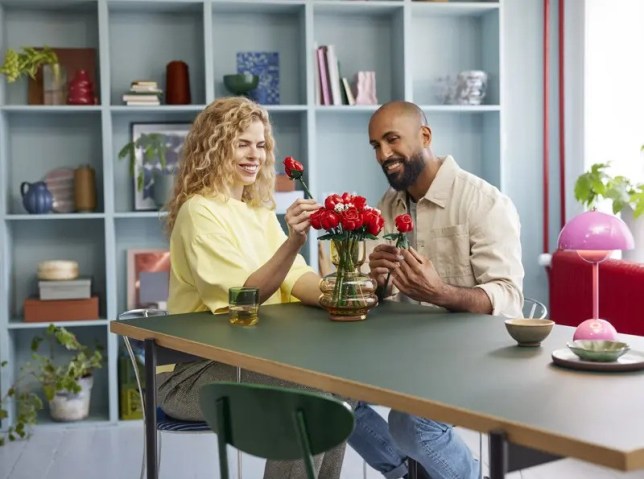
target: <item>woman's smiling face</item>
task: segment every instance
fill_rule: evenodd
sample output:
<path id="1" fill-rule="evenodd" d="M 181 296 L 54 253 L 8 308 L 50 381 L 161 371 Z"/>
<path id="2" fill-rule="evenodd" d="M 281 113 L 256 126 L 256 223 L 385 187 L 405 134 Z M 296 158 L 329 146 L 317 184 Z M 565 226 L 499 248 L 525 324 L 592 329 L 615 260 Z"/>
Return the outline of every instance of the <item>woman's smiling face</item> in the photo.
<path id="1" fill-rule="evenodd" d="M 260 168 L 266 160 L 266 144 L 264 134 L 264 124 L 260 121 L 253 121 L 246 130 L 239 134 L 233 149 L 233 162 L 235 166 L 235 179 L 232 191 L 239 192 L 239 200 L 243 191 L 243 187 L 254 183 Z"/>

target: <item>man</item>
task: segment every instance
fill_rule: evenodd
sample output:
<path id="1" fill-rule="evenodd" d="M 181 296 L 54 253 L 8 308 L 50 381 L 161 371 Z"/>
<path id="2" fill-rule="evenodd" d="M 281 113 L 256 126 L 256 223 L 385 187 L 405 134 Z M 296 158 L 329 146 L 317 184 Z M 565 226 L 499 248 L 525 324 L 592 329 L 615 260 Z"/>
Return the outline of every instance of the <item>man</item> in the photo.
<path id="1" fill-rule="evenodd" d="M 523 299 L 522 284 L 524 273 L 521 261 L 520 226 L 518 215 L 512 202 L 489 183 L 461 169 L 451 156 L 436 157 L 431 150 L 432 132 L 421 109 L 412 102 L 396 101 L 382 105 L 374 114 L 369 122 L 369 140 L 375 151 L 377 160 L 391 185 L 377 206 L 384 216 L 386 233 L 394 232 L 394 217 L 409 212 L 414 222 L 409 251 L 386 244 L 376 245 L 369 257 L 370 275 L 377 281 L 381 297 L 402 301 L 410 301 L 445 310 L 520 317 Z M 467 447 L 449 425 L 391 410 L 388 424 L 367 405 L 361 402 L 356 409 L 357 427 L 348 442 L 368 463 L 382 472 L 388 479 L 404 475 L 404 460 L 407 455 L 420 463 L 432 479 L 473 479 L 479 477 L 479 466 Z M 385 283 L 389 272 L 391 277 L 385 292 Z"/>

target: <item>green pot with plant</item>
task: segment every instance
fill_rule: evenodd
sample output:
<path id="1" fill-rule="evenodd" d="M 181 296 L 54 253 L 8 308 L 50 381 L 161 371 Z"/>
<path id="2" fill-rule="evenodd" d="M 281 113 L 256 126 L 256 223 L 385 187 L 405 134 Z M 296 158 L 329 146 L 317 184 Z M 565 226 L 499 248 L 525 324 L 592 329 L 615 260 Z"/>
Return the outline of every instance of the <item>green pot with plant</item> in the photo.
<path id="1" fill-rule="evenodd" d="M 168 136 L 161 133 L 143 133 L 135 140 L 129 142 L 121 148 L 118 154 L 119 159 L 129 158 L 131 175 L 135 178 L 137 191 L 141 192 L 147 187 L 150 180 L 154 185 L 152 192 L 152 198 L 157 208 L 162 208 L 167 202 L 170 197 L 174 183 L 174 171 L 176 162 L 170 164 L 167 160 L 170 146 Z M 137 153 L 141 156 L 141 165 L 136 165 Z M 146 175 L 146 171 L 152 171 L 152 175 Z"/>
<path id="2" fill-rule="evenodd" d="M 613 214 L 621 214 L 621 216 L 633 234 L 635 241 L 635 249 L 623 253 L 624 259 L 637 262 L 644 262 L 644 208 L 644 183 L 637 183 L 624 176 L 618 175 L 610 175 L 607 171 L 610 167 L 610 162 L 593 164 L 589 170 L 578 177 L 575 184 L 574 193 L 576 200 L 588 208 L 594 208 L 603 200 L 610 200 Z"/>
<path id="3" fill-rule="evenodd" d="M 37 336 L 31 342 L 32 360 L 21 368 L 22 372 L 36 379 L 43 389 L 45 397 L 49 404 L 51 418 L 58 421 L 76 421 L 88 417 L 91 390 L 93 382 L 93 371 L 103 366 L 103 358 L 102 349 L 99 345 L 93 349 L 80 343 L 74 334 L 63 328 L 51 324 L 45 331 L 44 336 Z M 71 356 L 60 360 L 56 360 L 56 354 L 61 348 L 71 352 Z M 39 351 L 44 342 L 48 347 L 48 351 L 45 355 Z"/>

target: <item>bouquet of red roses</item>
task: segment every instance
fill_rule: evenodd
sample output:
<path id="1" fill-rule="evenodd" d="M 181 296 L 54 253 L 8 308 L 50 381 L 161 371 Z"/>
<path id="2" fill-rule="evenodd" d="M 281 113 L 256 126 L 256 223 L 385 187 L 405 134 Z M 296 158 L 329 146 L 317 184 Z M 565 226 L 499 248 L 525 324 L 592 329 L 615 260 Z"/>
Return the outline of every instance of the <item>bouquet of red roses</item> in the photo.
<path id="1" fill-rule="evenodd" d="M 379 210 L 368 206 L 365 197 L 344 192 L 342 195 L 332 194 L 325 199 L 323 206 L 311 215 L 310 219 L 312 228 L 320 230 L 326 230 L 326 234 L 319 236 L 319 240 L 331 239 L 331 258 L 336 267 L 336 271 L 331 279 L 324 278 L 321 285 L 323 292 L 328 285 L 331 293 L 321 298 L 321 304 L 331 312 L 332 319 L 364 319 L 367 310 L 377 304 L 377 298 L 372 294 L 375 289 L 375 283 L 369 278 L 359 272 L 359 266 L 364 262 L 366 254 L 365 239 L 376 239 L 384 225 L 384 220 Z"/>

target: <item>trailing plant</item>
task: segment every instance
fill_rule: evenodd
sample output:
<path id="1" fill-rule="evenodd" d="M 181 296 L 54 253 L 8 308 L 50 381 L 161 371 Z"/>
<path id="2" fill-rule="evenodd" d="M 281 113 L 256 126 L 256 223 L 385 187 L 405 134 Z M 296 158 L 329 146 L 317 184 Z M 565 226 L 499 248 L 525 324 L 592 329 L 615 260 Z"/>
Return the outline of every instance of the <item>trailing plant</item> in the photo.
<path id="1" fill-rule="evenodd" d="M 50 48 L 46 46 L 42 48 L 23 47 L 20 53 L 12 49 L 7 49 L 3 63 L 0 67 L 0 73 L 5 75 L 9 84 L 14 82 L 23 75 L 27 75 L 34 79 L 39 67 L 45 64 L 58 65 L 58 58 L 55 52 Z"/>
<path id="2" fill-rule="evenodd" d="M 8 403 L 13 399 L 17 404 L 17 416 L 13 424 L 5 430 L 0 432 L 0 447 L 6 444 L 7 441 L 11 442 L 20 439 L 24 439 L 30 436 L 32 426 L 36 424 L 37 416 L 37 411 L 43 408 L 43 404 L 41 399 L 36 393 L 29 391 L 22 391 L 20 388 L 20 383 L 24 378 L 22 375 L 7 391 L 0 399 L 0 423 L 4 420 L 8 418 Z M 4 360 L 0 365 L 0 367 L 5 367 L 8 363 Z"/>
<path id="3" fill-rule="evenodd" d="M 166 135 L 158 133 L 151 133 L 147 134 L 141 134 L 135 141 L 131 141 L 124 145 L 117 155 L 120 159 L 128 157 L 130 161 L 130 170 L 132 177 L 136 176 L 137 190 L 142 192 L 144 185 L 144 171 L 142 167 L 136 173 L 136 149 L 141 150 L 142 154 L 143 163 L 150 163 L 156 165 L 157 161 L 160 166 L 161 170 L 165 170 L 167 165 L 166 155 L 167 147 L 167 139 Z"/>
<path id="4" fill-rule="evenodd" d="M 580 175 L 576 181 L 574 191 L 575 199 L 588 208 L 594 208 L 601 199 L 608 199 L 612 201 L 612 211 L 616 214 L 620 212 L 628 205 L 633 209 L 633 214 L 634 218 L 639 217 L 644 211 L 644 184 L 638 183 L 634 183 L 625 176 L 611 176 L 606 171 L 610 166 L 610 162 L 605 163 L 596 163 L 591 166 L 590 170 Z"/>

